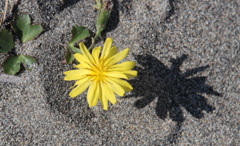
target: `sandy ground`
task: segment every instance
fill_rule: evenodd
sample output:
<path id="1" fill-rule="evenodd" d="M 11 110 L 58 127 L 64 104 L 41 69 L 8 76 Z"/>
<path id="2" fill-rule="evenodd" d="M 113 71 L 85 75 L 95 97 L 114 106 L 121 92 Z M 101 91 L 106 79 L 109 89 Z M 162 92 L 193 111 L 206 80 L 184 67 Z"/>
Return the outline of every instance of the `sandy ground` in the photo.
<path id="1" fill-rule="evenodd" d="M 96 46 L 102 45 L 106 37 L 111 37 L 119 50 L 130 47 L 130 53 L 126 59 L 138 62 L 135 68 L 139 73 L 138 77 L 130 81 L 135 89 L 123 97 L 118 97 L 116 105 L 110 105 L 109 111 L 103 111 L 100 104 L 94 108 L 89 108 L 86 101 L 86 93 L 72 99 L 68 97 L 69 89 L 73 82 L 64 81 L 63 72 L 72 68 L 72 65 L 62 63 L 66 49 L 62 46 L 67 44 L 71 37 L 71 27 L 75 25 L 84 26 L 95 32 L 95 20 L 96 12 L 92 7 L 95 1 L 83 0 L 54 1 L 36 0 L 22 0 L 18 5 L 16 11 L 29 13 L 34 23 L 42 24 L 44 31 L 37 39 L 21 44 L 19 39 L 15 37 L 15 50 L 9 54 L 21 54 L 33 56 L 39 61 L 32 66 L 32 71 L 23 70 L 16 75 L 25 80 L 21 84 L 0 83 L 0 145 L 130 145 L 233 145 L 240 145 L 240 38 L 240 0 L 232 0 L 149 0 L 142 1 L 134 0 L 114 0 L 114 8 L 107 28 Z M 0 28 L 9 28 L 9 22 L 14 1 L 9 0 L 9 8 L 6 21 Z M 1 53 L 0 58 L 1 63 L 9 55 Z M 0 1 L 0 10 L 4 9 L 4 1 Z M 91 40 L 85 40 L 88 46 Z"/>

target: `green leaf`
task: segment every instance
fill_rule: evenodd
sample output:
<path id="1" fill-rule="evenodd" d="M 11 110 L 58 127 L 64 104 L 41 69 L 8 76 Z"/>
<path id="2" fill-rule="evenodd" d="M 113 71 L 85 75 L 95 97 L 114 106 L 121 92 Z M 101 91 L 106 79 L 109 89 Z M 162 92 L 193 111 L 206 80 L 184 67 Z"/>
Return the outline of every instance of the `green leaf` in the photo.
<path id="1" fill-rule="evenodd" d="M 80 26 L 75 25 L 73 26 L 72 27 L 72 37 L 69 43 L 68 44 L 68 48 L 65 58 L 67 63 L 72 63 L 73 59 L 73 54 L 72 56 L 71 52 L 76 53 L 81 53 L 80 49 L 75 47 L 74 44 L 75 46 L 75 42 L 76 43 L 82 39 L 83 39 L 90 36 L 89 30 L 87 28 Z"/>
<path id="2" fill-rule="evenodd" d="M 72 37 L 68 45 L 70 46 L 74 46 L 74 44 L 82 39 L 83 39 L 90 36 L 89 30 L 85 27 L 75 25 L 73 26 L 72 27 L 72 32 L 71 30 L 72 34 Z"/>
<path id="3" fill-rule="evenodd" d="M 36 59 L 32 57 L 28 56 L 27 56 L 20 54 L 18 57 L 18 59 L 24 66 L 27 70 L 31 70 L 29 67 L 30 65 L 36 62 Z"/>
<path id="4" fill-rule="evenodd" d="M 70 64 L 70 62 L 71 64 L 74 58 L 72 53 L 71 53 L 69 49 L 68 48 L 65 56 L 66 63 Z"/>
<path id="5" fill-rule="evenodd" d="M 23 43 L 25 42 L 33 39 L 43 31 L 43 30 L 42 26 L 37 24 L 35 25 L 30 25 L 31 21 L 30 22 L 30 18 L 28 14 L 20 13 L 19 13 L 11 23 L 12 27 L 14 31 L 20 38 Z"/>
<path id="6" fill-rule="evenodd" d="M 23 64 L 25 68 L 29 70 L 28 66 L 31 65 L 31 64 L 36 62 L 36 59 L 29 56 L 21 55 L 21 54 L 18 56 L 10 56 L 4 61 L 2 65 L 5 73 L 10 75 L 14 75 L 15 74 L 18 72 L 19 72 L 20 68 L 20 64 Z"/>
<path id="7" fill-rule="evenodd" d="M 68 46 L 68 50 L 69 48 L 75 55 L 75 53 L 79 53 L 82 54 L 82 53 L 79 48 L 77 48 L 74 46 Z"/>
<path id="8" fill-rule="evenodd" d="M 12 48 L 14 48 L 15 45 L 14 45 L 12 33 L 7 31 L 8 30 L 2 29 L 0 32 L 0 53 L 5 53 L 9 52 Z"/>
<path id="9" fill-rule="evenodd" d="M 20 67 L 20 62 L 18 61 L 18 57 L 16 56 L 9 56 L 3 63 L 2 65 L 5 73 L 11 75 L 13 75 L 17 73 L 18 71 L 19 73 Z"/>

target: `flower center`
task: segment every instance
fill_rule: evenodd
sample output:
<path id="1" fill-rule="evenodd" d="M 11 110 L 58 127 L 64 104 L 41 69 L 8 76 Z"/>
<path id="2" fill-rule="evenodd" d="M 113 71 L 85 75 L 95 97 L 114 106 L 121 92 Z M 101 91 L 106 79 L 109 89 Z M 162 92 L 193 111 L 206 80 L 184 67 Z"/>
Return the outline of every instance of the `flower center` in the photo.
<path id="1" fill-rule="evenodd" d="M 104 68 L 104 65 L 102 61 L 97 64 L 94 64 L 93 68 L 94 74 L 94 79 L 98 81 L 102 81 L 106 80 L 106 77 L 105 72 L 107 72 L 107 70 L 108 69 Z"/>

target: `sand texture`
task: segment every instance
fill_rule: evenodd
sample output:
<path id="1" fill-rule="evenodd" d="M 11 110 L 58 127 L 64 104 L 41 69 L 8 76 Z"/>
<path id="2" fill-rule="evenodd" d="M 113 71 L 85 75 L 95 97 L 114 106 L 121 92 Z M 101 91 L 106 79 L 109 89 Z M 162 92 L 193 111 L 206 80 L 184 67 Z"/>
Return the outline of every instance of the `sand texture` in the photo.
<path id="1" fill-rule="evenodd" d="M 62 64 L 66 50 L 65 46 L 71 38 L 71 30 L 73 25 L 85 26 L 90 29 L 92 34 L 95 32 L 95 18 L 97 13 L 93 7 L 95 0 L 21 0 L 11 13 L 15 0 L 9 0 L 9 9 L 7 13 L 6 20 L 0 27 L 10 29 L 9 22 L 12 18 L 12 14 L 16 12 L 24 12 L 30 14 L 33 23 L 41 24 L 44 30 L 38 38 L 22 44 L 18 38 L 14 37 L 16 47 L 8 54 L 0 54 L 1 63 L 10 54 L 22 54 L 36 57 L 38 62 L 32 65 L 32 71 L 22 70 L 16 75 L 24 79 L 23 83 L 16 84 L 4 82 L 0 83 L 0 146 L 41 145 L 49 145 L 54 146 L 67 145 L 71 146 L 78 145 L 95 145 L 117 146 L 121 145 L 140 146 L 178 145 L 182 146 L 191 145 L 218 145 L 235 146 L 240 145 L 240 6 L 240 0 L 113 0 L 114 6 L 107 28 L 101 36 L 96 46 L 101 46 L 107 37 L 113 38 L 115 47 L 116 45 L 119 51 L 127 48 L 131 49 L 126 60 L 136 61 L 136 65 L 134 69 L 138 71 L 138 77 L 129 81 L 134 89 L 123 97 L 117 97 L 117 104 L 109 106 L 108 112 L 103 110 L 101 104 L 89 109 L 86 99 L 86 92 L 75 98 L 69 98 L 69 88 L 74 82 L 64 81 L 63 72 L 73 68 L 71 64 Z M 3 11 L 5 0 L 1 0 L 0 10 Z M 91 40 L 87 39 L 85 43 L 89 46 Z M 2 67 L 0 73 L 4 73 Z"/>

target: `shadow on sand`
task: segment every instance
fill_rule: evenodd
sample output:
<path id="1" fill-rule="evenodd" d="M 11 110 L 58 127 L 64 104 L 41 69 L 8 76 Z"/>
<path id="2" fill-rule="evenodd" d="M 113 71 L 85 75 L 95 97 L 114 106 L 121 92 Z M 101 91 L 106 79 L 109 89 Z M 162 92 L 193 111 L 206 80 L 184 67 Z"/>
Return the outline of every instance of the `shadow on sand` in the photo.
<path id="1" fill-rule="evenodd" d="M 134 80 L 130 81 L 134 88 L 131 97 L 143 97 L 136 101 L 134 106 L 140 109 L 145 107 L 157 98 L 157 104 L 155 109 L 156 113 L 159 118 L 164 120 L 168 117 L 172 120 L 176 122 L 176 124 L 167 138 L 167 143 L 177 143 L 177 140 L 181 132 L 182 123 L 184 122 L 184 117 L 182 109 L 183 108 L 194 117 L 199 119 L 204 117 L 203 111 L 212 112 L 215 108 L 208 104 L 206 98 L 200 94 L 206 94 L 218 96 L 221 96 L 221 94 L 213 90 L 213 87 L 208 85 L 205 83 L 207 78 L 206 76 L 196 77 L 190 77 L 197 73 L 205 70 L 209 67 L 208 65 L 190 69 L 183 73 L 179 68 L 187 57 L 187 55 L 183 55 L 176 59 L 171 59 L 170 61 L 172 64 L 170 68 L 169 68 L 156 58 L 150 55 L 142 56 L 138 55 L 134 57 L 143 68 L 137 67 L 136 69 L 139 73 L 138 77 Z"/>

